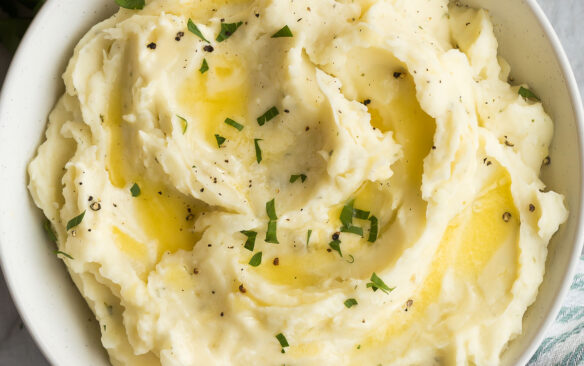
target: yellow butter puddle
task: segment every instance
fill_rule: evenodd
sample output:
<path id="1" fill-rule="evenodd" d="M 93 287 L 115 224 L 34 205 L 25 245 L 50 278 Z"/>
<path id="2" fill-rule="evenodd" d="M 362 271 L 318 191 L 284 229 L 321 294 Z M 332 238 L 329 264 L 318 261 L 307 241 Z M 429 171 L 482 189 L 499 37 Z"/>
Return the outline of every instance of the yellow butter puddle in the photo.
<path id="1" fill-rule="evenodd" d="M 458 279 L 463 279 L 468 284 L 477 285 L 478 278 L 494 255 L 504 245 L 512 246 L 511 253 L 518 256 L 519 214 L 514 204 L 510 189 L 510 179 L 507 172 L 502 172 L 500 177 L 483 195 L 479 197 L 463 212 L 451 221 L 434 256 L 430 270 L 424 282 L 416 293 L 412 295 L 413 305 L 408 312 L 401 311 L 393 315 L 389 326 L 362 342 L 363 347 L 368 346 L 380 346 L 387 343 L 390 339 L 404 333 L 409 328 L 415 324 L 424 321 L 426 311 L 430 305 L 437 303 L 442 289 L 442 282 L 447 271 L 453 270 Z M 506 287 L 509 292 L 516 275 L 508 280 Z M 511 217 L 507 222 L 502 218 L 505 212 L 511 213 Z M 509 270 L 515 274 L 517 268 Z M 432 326 L 426 323 L 424 328 Z"/>
<path id="2" fill-rule="evenodd" d="M 216 147 L 217 142 L 214 134 L 218 134 L 230 141 L 237 141 L 246 137 L 249 141 L 248 132 L 252 122 L 247 120 L 248 115 L 247 110 L 248 95 L 247 78 L 244 67 L 238 58 L 217 54 L 206 58 L 211 69 L 202 75 L 198 70 L 185 81 L 178 94 L 179 103 L 185 117 L 189 116 L 189 128 L 186 134 L 196 134 L 211 146 Z M 224 123 L 226 118 L 230 118 L 245 126 L 241 132 Z"/>
<path id="3" fill-rule="evenodd" d="M 122 108 L 123 98 L 119 82 L 112 90 L 107 113 L 104 119 L 104 123 L 109 132 L 109 140 L 106 162 L 106 168 L 110 182 L 114 187 L 122 189 L 128 193 L 132 207 L 132 218 L 136 220 L 141 233 L 131 233 L 129 228 L 121 223 L 112 227 L 112 236 L 120 250 L 133 261 L 139 263 L 139 267 L 147 270 L 157 263 L 165 252 L 173 253 L 181 249 L 190 250 L 200 238 L 200 234 L 194 231 L 194 224 L 195 214 L 201 210 L 201 203 L 172 190 L 168 190 L 151 182 L 142 180 L 139 172 L 141 168 L 130 163 L 137 158 L 131 150 L 133 145 L 129 127 L 122 120 Z M 130 187 L 135 183 L 139 185 L 141 193 L 136 197 L 131 197 Z"/>

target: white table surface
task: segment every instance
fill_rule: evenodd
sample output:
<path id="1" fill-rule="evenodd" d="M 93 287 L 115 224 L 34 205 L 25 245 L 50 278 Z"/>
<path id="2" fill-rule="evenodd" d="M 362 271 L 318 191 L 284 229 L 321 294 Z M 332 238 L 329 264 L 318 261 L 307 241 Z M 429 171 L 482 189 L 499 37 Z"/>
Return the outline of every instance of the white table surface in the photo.
<path id="1" fill-rule="evenodd" d="M 2 273 L 0 271 L 0 366 L 42 366 L 49 365 L 25 328 L 18 314 L 7 290 Z M 557 32 L 567 53 L 576 76 L 581 93 L 584 94 L 584 0 L 538 0 Z M 0 46 L 0 82 L 2 81 L 7 70 L 10 58 L 10 54 Z"/>

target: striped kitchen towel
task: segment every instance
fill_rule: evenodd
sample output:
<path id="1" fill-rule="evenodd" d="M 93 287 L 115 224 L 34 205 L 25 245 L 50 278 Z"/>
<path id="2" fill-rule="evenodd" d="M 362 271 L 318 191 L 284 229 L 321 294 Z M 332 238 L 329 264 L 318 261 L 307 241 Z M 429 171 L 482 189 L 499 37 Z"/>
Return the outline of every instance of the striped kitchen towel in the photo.
<path id="1" fill-rule="evenodd" d="M 569 292 L 559 313 L 554 323 L 548 330 L 545 338 L 537 351 L 528 364 L 528 366 L 580 366 L 584 365 L 584 256 L 581 256 L 579 261 L 574 279 Z"/>

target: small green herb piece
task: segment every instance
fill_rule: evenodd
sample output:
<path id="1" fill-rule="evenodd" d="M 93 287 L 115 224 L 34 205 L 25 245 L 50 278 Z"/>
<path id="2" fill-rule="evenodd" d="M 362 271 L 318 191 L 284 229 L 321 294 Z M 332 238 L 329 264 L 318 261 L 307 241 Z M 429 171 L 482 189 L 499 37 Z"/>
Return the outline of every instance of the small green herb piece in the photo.
<path id="1" fill-rule="evenodd" d="M 249 264 L 250 265 L 254 267 L 256 267 L 260 265 L 262 260 L 262 252 L 258 252 L 250 259 Z"/>
<path id="2" fill-rule="evenodd" d="M 369 217 L 370 213 L 371 212 L 358 209 L 354 209 L 353 214 L 354 217 L 358 219 L 360 219 L 367 220 Z"/>
<path id="3" fill-rule="evenodd" d="M 349 254 L 349 256 L 348 254 L 349 260 L 346 260 L 347 263 L 351 264 L 355 262 L 355 259 L 353 255 Z"/>
<path id="4" fill-rule="evenodd" d="M 189 18 L 187 25 L 189 31 L 208 43 L 210 43 L 203 35 L 194 22 Z"/>
<path id="5" fill-rule="evenodd" d="M 539 97 L 530 90 L 523 87 L 520 87 L 518 93 L 518 94 L 527 99 L 531 99 L 533 100 L 540 101 Z"/>
<path id="6" fill-rule="evenodd" d="M 343 232 L 351 233 L 362 236 L 363 238 L 363 228 L 356 226 L 353 225 L 349 226 L 345 226 L 341 227 L 340 231 Z"/>
<path id="7" fill-rule="evenodd" d="M 392 292 L 395 288 L 391 288 L 386 285 L 382 279 L 377 276 L 375 272 L 371 275 L 370 281 L 372 281 L 366 284 L 367 288 L 371 288 L 374 292 L 378 290 L 379 289 L 386 293 Z"/>
<path id="8" fill-rule="evenodd" d="M 241 231 L 241 233 L 245 235 L 247 238 L 244 248 L 250 250 L 248 251 L 253 251 L 255 246 L 255 241 L 257 236 L 257 232 L 253 231 Z"/>
<path id="9" fill-rule="evenodd" d="M 123 8 L 136 10 L 137 9 L 139 10 L 144 8 L 145 4 L 145 0 L 115 0 L 116 4 Z"/>
<path id="10" fill-rule="evenodd" d="M 259 164 L 262 160 L 262 151 L 260 147 L 258 142 L 263 140 L 261 139 L 254 139 L 255 150 L 257 163 Z"/>
<path id="11" fill-rule="evenodd" d="M 266 203 L 266 212 L 270 220 L 277 220 L 278 218 L 276 213 L 275 204 L 275 199 L 272 199 Z"/>
<path id="12" fill-rule="evenodd" d="M 45 232 L 47 236 L 52 242 L 57 243 L 57 238 L 52 226 L 51 222 L 48 219 L 44 221 L 43 226 Z"/>
<path id="13" fill-rule="evenodd" d="M 244 127 L 242 124 L 240 124 L 232 119 L 228 118 L 226 118 L 225 122 L 226 124 L 235 128 L 239 131 L 242 131 Z"/>
<path id="14" fill-rule="evenodd" d="M 262 126 L 267 122 L 271 120 L 278 115 L 279 115 L 279 113 L 278 109 L 274 106 L 273 106 L 262 115 L 261 116 L 257 118 L 257 121 L 260 126 Z"/>
<path id="15" fill-rule="evenodd" d="M 274 34 L 271 38 L 289 37 L 293 37 L 293 35 L 289 27 L 287 25 L 285 26 Z"/>
<path id="16" fill-rule="evenodd" d="M 226 141 L 226 138 L 223 137 L 218 134 L 215 134 L 215 137 L 219 148 L 220 148 L 222 144 Z"/>
<path id="17" fill-rule="evenodd" d="M 370 228 L 370 232 L 369 234 L 368 241 L 373 243 L 374 242 L 376 241 L 378 234 L 378 219 L 375 217 L 377 216 L 372 216 L 369 218 L 370 224 L 371 222 Z"/>
<path id="18" fill-rule="evenodd" d="M 348 308 L 351 308 L 353 306 L 358 305 L 358 304 L 357 300 L 353 298 L 350 298 L 344 301 L 344 305 Z"/>
<path id="19" fill-rule="evenodd" d="M 140 196 L 141 192 L 141 190 L 137 183 L 134 183 L 132 187 L 130 189 L 131 195 L 134 197 L 136 197 Z"/>
<path id="20" fill-rule="evenodd" d="M 354 201 L 353 199 L 346 204 L 345 205 L 342 210 L 340 215 L 340 219 L 343 226 L 344 227 L 348 227 L 352 226 L 353 211 L 353 207 Z"/>
<path id="21" fill-rule="evenodd" d="M 239 22 L 235 23 L 221 23 L 221 29 L 216 39 L 216 41 L 221 42 L 225 40 L 231 36 L 243 23 L 242 22 Z"/>
<path id="22" fill-rule="evenodd" d="M 304 174 L 300 174 L 298 175 L 291 175 L 290 179 L 290 183 L 294 183 L 299 179 L 301 179 L 302 184 L 307 178 L 308 177 Z"/>
<path id="23" fill-rule="evenodd" d="M 329 245 L 332 249 L 338 252 L 341 257 L 343 257 L 342 252 L 340 247 L 341 241 L 339 240 L 334 240 L 330 242 Z"/>
<path id="24" fill-rule="evenodd" d="M 287 340 L 285 336 L 281 333 L 280 333 L 275 336 L 276 338 L 279 342 L 282 348 L 281 352 L 284 353 L 286 353 L 285 352 L 284 348 L 289 347 L 288 341 Z"/>
<path id="25" fill-rule="evenodd" d="M 307 240 L 306 244 L 307 246 L 308 247 L 312 233 L 312 229 L 309 229 L 307 233 Z"/>
<path id="26" fill-rule="evenodd" d="M 67 223 L 66 230 L 68 231 L 73 228 L 79 225 L 82 221 L 86 212 L 87 211 L 83 211 L 81 214 L 73 218 Z"/>
<path id="27" fill-rule="evenodd" d="M 188 121 L 184 118 L 179 115 L 176 115 L 180 120 L 181 121 L 182 133 L 185 134 L 187 130 L 188 126 Z"/>
<path id="28" fill-rule="evenodd" d="M 277 238 L 277 221 L 271 219 L 268 223 L 268 228 L 266 234 L 265 240 L 267 243 L 278 244 L 279 244 L 279 242 Z"/>
<path id="29" fill-rule="evenodd" d="M 201 66 L 199 70 L 200 73 L 203 74 L 209 70 L 209 67 L 207 62 L 204 58 Z"/>
<path id="30" fill-rule="evenodd" d="M 54 252 L 58 257 L 58 255 L 62 255 L 68 258 L 73 260 L 74 258 L 70 255 L 67 253 L 57 250 Z"/>

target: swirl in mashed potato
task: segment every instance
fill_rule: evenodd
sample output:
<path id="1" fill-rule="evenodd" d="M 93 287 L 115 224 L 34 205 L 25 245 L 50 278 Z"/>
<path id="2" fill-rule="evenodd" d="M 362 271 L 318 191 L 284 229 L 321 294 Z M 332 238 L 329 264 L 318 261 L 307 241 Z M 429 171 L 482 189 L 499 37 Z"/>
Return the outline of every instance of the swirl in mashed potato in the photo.
<path id="1" fill-rule="evenodd" d="M 53 225 L 62 259 L 100 324 L 102 342 L 114 365 L 496 365 L 510 340 L 522 333 L 522 316 L 535 298 L 544 273 L 548 241 L 568 215 L 561 195 L 547 190 L 538 176 L 552 137 L 553 123 L 534 96 L 507 82 L 510 67 L 499 57 L 492 24 L 486 11 L 450 5 L 444 0 L 254 0 L 150 0 L 142 10 L 123 10 L 92 28 L 75 49 L 64 76 L 66 91 L 49 117 L 46 138 L 29 168 L 31 195 Z"/>

